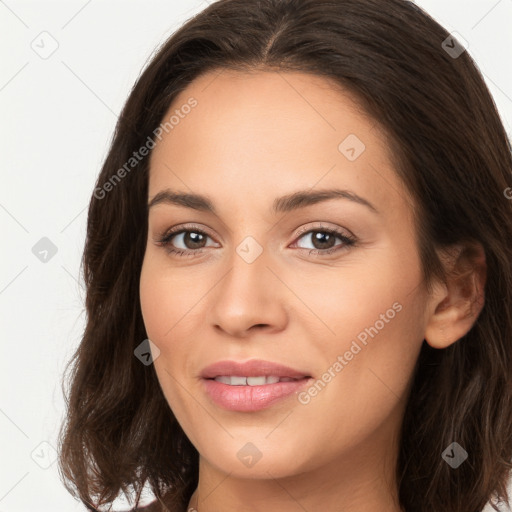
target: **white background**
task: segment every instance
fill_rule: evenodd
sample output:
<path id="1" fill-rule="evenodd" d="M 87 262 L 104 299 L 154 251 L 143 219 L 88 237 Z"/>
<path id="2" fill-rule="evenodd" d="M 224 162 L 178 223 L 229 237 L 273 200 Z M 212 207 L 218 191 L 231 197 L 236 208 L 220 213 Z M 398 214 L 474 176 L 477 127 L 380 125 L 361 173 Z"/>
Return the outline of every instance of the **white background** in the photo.
<path id="1" fill-rule="evenodd" d="M 206 0 L 128 1 L 98 0 L 38 1 L 0 0 L 1 67 L 0 71 L 1 155 L 0 221 L 2 232 L 0 295 L 2 341 L 0 415 L 0 512 L 64 511 L 85 510 L 67 492 L 60 481 L 55 461 L 45 469 L 54 459 L 52 450 L 64 412 L 61 383 L 64 367 L 77 345 L 84 326 L 83 289 L 79 281 L 79 264 L 85 236 L 86 208 L 111 138 L 117 117 L 132 85 L 155 48 L 188 18 L 207 5 Z M 450 31 L 457 31 L 469 44 L 468 50 L 484 73 L 508 133 L 512 133 L 512 0 L 424 0 L 416 2 Z M 32 253 L 32 247 L 43 237 L 48 237 L 58 249 L 55 255 L 44 264 Z M 41 58 L 30 46 L 43 45 L 48 49 L 58 43 L 58 49 L 46 59 Z"/>

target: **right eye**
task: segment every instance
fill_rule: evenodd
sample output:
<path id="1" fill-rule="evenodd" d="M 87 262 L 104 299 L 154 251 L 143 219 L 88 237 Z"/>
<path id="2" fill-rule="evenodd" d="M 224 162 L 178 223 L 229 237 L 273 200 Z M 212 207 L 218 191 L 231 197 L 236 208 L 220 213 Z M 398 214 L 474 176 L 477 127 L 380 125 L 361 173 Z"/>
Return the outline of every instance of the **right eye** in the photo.
<path id="1" fill-rule="evenodd" d="M 179 256 L 193 256 L 209 245 L 205 245 L 208 239 L 212 240 L 210 236 L 203 230 L 193 227 L 187 229 L 181 226 L 166 231 L 164 235 L 158 240 L 159 245 L 163 246 L 170 253 Z M 177 248 L 176 244 L 180 245 Z"/>

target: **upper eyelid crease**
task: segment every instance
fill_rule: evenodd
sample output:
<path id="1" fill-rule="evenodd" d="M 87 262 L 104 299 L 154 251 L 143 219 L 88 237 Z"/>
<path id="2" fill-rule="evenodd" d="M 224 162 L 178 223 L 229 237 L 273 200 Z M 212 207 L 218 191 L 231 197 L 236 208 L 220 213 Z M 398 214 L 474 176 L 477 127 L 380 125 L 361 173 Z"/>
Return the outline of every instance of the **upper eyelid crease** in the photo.
<path id="1" fill-rule="evenodd" d="M 171 238 L 185 232 L 192 232 L 201 233 L 212 239 L 216 238 L 209 232 L 209 230 L 197 224 L 184 224 L 184 225 L 171 228 L 157 236 L 160 241 L 164 238 Z M 303 226 L 299 232 L 294 235 L 297 239 L 307 234 L 315 232 L 327 232 L 341 237 L 350 238 L 354 236 L 349 230 L 348 233 L 343 233 L 343 231 L 347 232 L 346 228 L 335 228 L 320 224 L 319 226 L 311 226 L 307 227 Z"/>
<path id="2" fill-rule="evenodd" d="M 281 213 L 285 213 L 326 201 L 334 199 L 345 199 L 367 207 L 372 212 L 377 214 L 380 212 L 370 202 L 351 191 L 338 189 L 328 189 L 311 192 L 310 190 L 298 191 L 275 199 L 271 209 L 274 214 Z M 211 200 L 207 197 L 199 194 L 174 192 L 170 189 L 164 189 L 156 194 L 148 204 L 148 209 L 158 204 L 172 204 L 200 211 L 208 212 L 218 216 L 218 214 Z"/>

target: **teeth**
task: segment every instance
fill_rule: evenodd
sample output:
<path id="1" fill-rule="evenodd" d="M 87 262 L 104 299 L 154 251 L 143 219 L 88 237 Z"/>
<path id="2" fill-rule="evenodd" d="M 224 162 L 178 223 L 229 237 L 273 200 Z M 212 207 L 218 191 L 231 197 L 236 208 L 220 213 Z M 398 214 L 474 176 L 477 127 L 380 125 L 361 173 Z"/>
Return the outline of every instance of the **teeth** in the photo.
<path id="1" fill-rule="evenodd" d="M 262 377 L 247 377 L 246 382 L 247 380 L 247 385 L 251 386 L 260 385 L 265 385 L 266 383 L 266 377 L 264 376 L 260 376 Z"/>
<path id="2" fill-rule="evenodd" d="M 280 378 L 276 376 L 260 376 L 254 377 L 232 376 L 219 376 L 214 379 L 215 381 L 234 386 L 239 385 L 244 385 L 255 386 L 260 385 L 273 384 L 279 382 L 288 382 L 296 380 L 296 379 L 286 377 Z"/>
<path id="3" fill-rule="evenodd" d="M 230 382 L 228 382 L 232 385 L 246 385 L 247 383 L 247 379 L 244 377 L 236 376 L 232 376 L 228 378 L 230 378 Z"/>

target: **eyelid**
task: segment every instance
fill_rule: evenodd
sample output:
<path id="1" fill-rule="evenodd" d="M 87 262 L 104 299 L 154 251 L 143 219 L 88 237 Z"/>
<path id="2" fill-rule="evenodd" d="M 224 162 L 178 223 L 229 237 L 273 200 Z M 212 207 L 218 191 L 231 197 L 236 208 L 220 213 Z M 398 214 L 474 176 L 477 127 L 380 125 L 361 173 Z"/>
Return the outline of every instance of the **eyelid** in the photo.
<path id="1" fill-rule="evenodd" d="M 157 234 L 155 241 L 160 242 L 164 241 L 172 235 L 176 235 L 181 233 L 184 231 L 196 231 L 205 234 L 214 240 L 215 238 L 209 229 L 201 225 L 192 223 L 188 223 L 182 225 L 174 226 L 165 230 L 161 234 Z"/>
<path id="2" fill-rule="evenodd" d="M 196 230 L 200 232 L 203 232 L 213 239 L 216 238 L 207 227 L 194 223 L 187 223 L 182 225 L 174 226 L 165 230 L 160 234 L 156 235 L 157 241 L 161 241 L 171 235 L 176 235 L 184 231 L 191 231 Z M 319 225 L 313 225 L 303 226 L 292 235 L 294 242 L 303 235 L 315 230 L 319 231 L 323 229 L 335 232 L 339 234 L 344 235 L 348 238 L 356 238 L 348 229 L 336 226 L 334 227 L 325 225 L 325 222 L 318 221 Z"/>
<path id="3" fill-rule="evenodd" d="M 315 221 L 319 224 L 311 225 L 303 226 L 293 235 L 295 239 L 299 238 L 303 235 L 308 233 L 312 231 L 321 231 L 323 230 L 335 232 L 340 235 L 346 236 L 348 238 L 356 238 L 354 234 L 349 230 L 345 228 L 335 225 L 328 225 L 324 222 L 320 221 Z"/>

